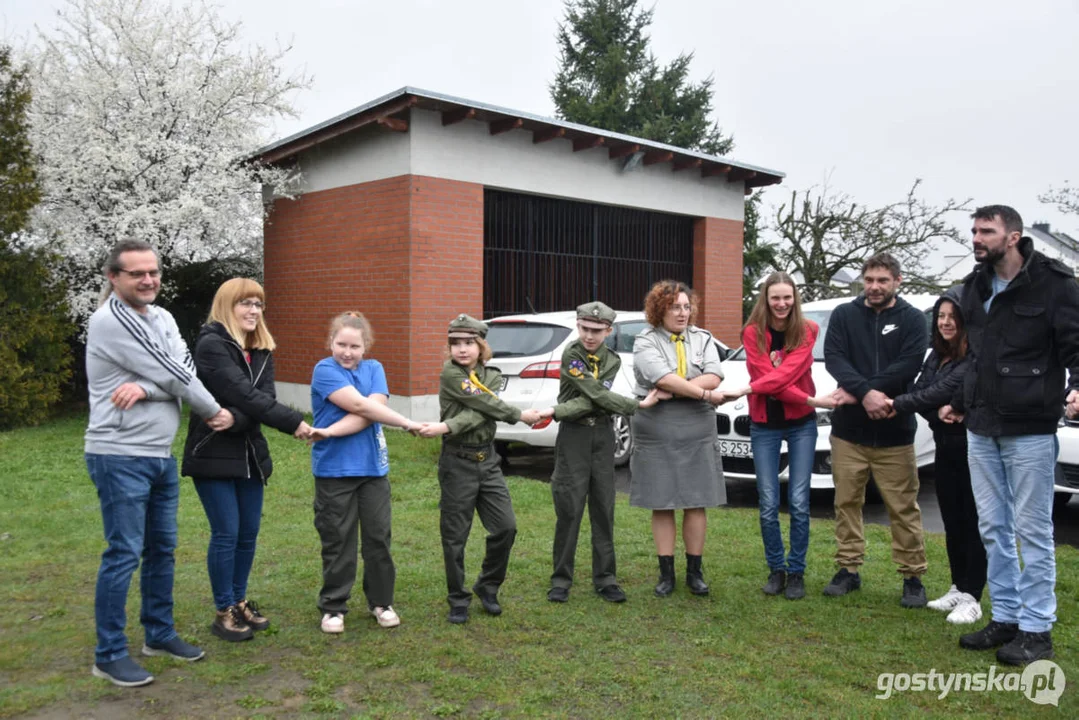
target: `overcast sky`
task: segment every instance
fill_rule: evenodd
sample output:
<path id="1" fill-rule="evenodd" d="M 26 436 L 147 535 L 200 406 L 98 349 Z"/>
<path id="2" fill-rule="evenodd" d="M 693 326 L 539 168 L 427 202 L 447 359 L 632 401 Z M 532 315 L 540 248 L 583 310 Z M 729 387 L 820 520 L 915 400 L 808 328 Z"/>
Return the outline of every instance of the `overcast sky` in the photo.
<path id="1" fill-rule="evenodd" d="M 651 47 L 664 62 L 682 51 L 694 51 L 693 76 L 714 76 L 716 118 L 736 140 L 733 158 L 784 172 L 786 185 L 767 190 L 765 197 L 775 204 L 787 193 L 825 182 L 867 204 L 900 200 L 915 178 L 923 178 L 925 196 L 936 203 L 950 197 L 1015 205 L 1028 224 L 1042 220 L 1079 238 L 1079 216 L 1068 216 L 1038 202 L 1037 195 L 1066 180 L 1079 181 L 1079 0 L 834 0 L 802 1 L 656 0 Z M 406 85 L 546 115 L 554 114 L 547 88 L 557 68 L 556 25 L 562 14 L 562 0 L 377 0 L 220 0 L 221 15 L 242 22 L 251 43 L 293 42 L 288 69 L 305 69 L 314 79 L 313 89 L 294 98 L 300 118 L 277 125 L 275 138 L 291 134 Z M 0 38 L 17 45 L 32 33 L 34 25 L 49 28 L 61 0 L 0 0 Z M 960 215 L 954 221 L 965 230 L 968 220 Z"/>

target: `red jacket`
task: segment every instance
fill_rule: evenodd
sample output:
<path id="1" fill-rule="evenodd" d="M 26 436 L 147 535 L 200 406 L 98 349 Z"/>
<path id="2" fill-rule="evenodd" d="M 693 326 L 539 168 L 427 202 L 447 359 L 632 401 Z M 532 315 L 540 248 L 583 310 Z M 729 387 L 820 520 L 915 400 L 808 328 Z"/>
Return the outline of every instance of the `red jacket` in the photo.
<path id="1" fill-rule="evenodd" d="M 812 351 L 820 329 L 813 321 L 805 320 L 806 337 L 801 346 L 786 354 L 778 368 L 773 366 L 767 348 L 771 348 L 771 333 L 766 330 L 764 354 L 760 352 L 757 340 L 757 328 L 753 325 L 747 325 L 742 332 L 742 341 L 745 351 L 747 368 L 753 393 L 749 397 L 750 417 L 753 422 L 763 423 L 767 421 L 766 397 L 770 396 L 783 402 L 785 419 L 792 420 L 804 417 L 815 410 L 805 403 L 809 397 L 815 395 L 815 387 L 812 377 L 813 358 Z"/>

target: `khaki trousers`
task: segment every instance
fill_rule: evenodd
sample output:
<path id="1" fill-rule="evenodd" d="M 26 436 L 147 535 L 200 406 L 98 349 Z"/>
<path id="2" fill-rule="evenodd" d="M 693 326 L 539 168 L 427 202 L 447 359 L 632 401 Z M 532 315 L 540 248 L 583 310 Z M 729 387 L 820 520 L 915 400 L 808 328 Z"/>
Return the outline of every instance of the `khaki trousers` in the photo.
<path id="1" fill-rule="evenodd" d="M 836 559 L 838 566 L 855 573 L 864 562 L 865 544 L 862 511 L 865 501 L 865 490 L 871 473 L 889 513 L 892 538 L 892 559 L 899 566 L 898 571 L 906 577 L 923 575 L 927 569 L 920 508 L 917 501 L 919 482 L 913 445 L 890 447 L 872 447 L 855 444 L 834 436 L 830 438 L 835 489 L 836 540 L 837 544 Z"/>

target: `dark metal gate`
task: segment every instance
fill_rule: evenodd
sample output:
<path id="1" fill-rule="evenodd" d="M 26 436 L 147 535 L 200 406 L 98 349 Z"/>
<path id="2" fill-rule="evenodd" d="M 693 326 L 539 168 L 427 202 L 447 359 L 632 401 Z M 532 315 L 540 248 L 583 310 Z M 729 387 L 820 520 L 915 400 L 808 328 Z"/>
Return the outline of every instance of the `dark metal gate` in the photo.
<path id="1" fill-rule="evenodd" d="M 568 310 L 596 298 L 619 310 L 640 310 L 650 286 L 657 280 L 669 278 L 691 283 L 692 275 L 694 217 L 579 202 L 487 189 L 484 195 L 484 316 Z"/>

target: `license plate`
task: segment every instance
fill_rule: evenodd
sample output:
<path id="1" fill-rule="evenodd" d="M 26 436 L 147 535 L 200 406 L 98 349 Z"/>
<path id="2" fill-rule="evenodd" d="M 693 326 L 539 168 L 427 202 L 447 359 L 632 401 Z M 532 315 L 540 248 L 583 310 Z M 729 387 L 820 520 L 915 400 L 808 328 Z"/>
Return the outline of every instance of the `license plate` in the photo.
<path id="1" fill-rule="evenodd" d="M 720 445 L 721 455 L 725 457 L 748 458 L 753 458 L 751 443 L 739 441 L 721 440 Z"/>

